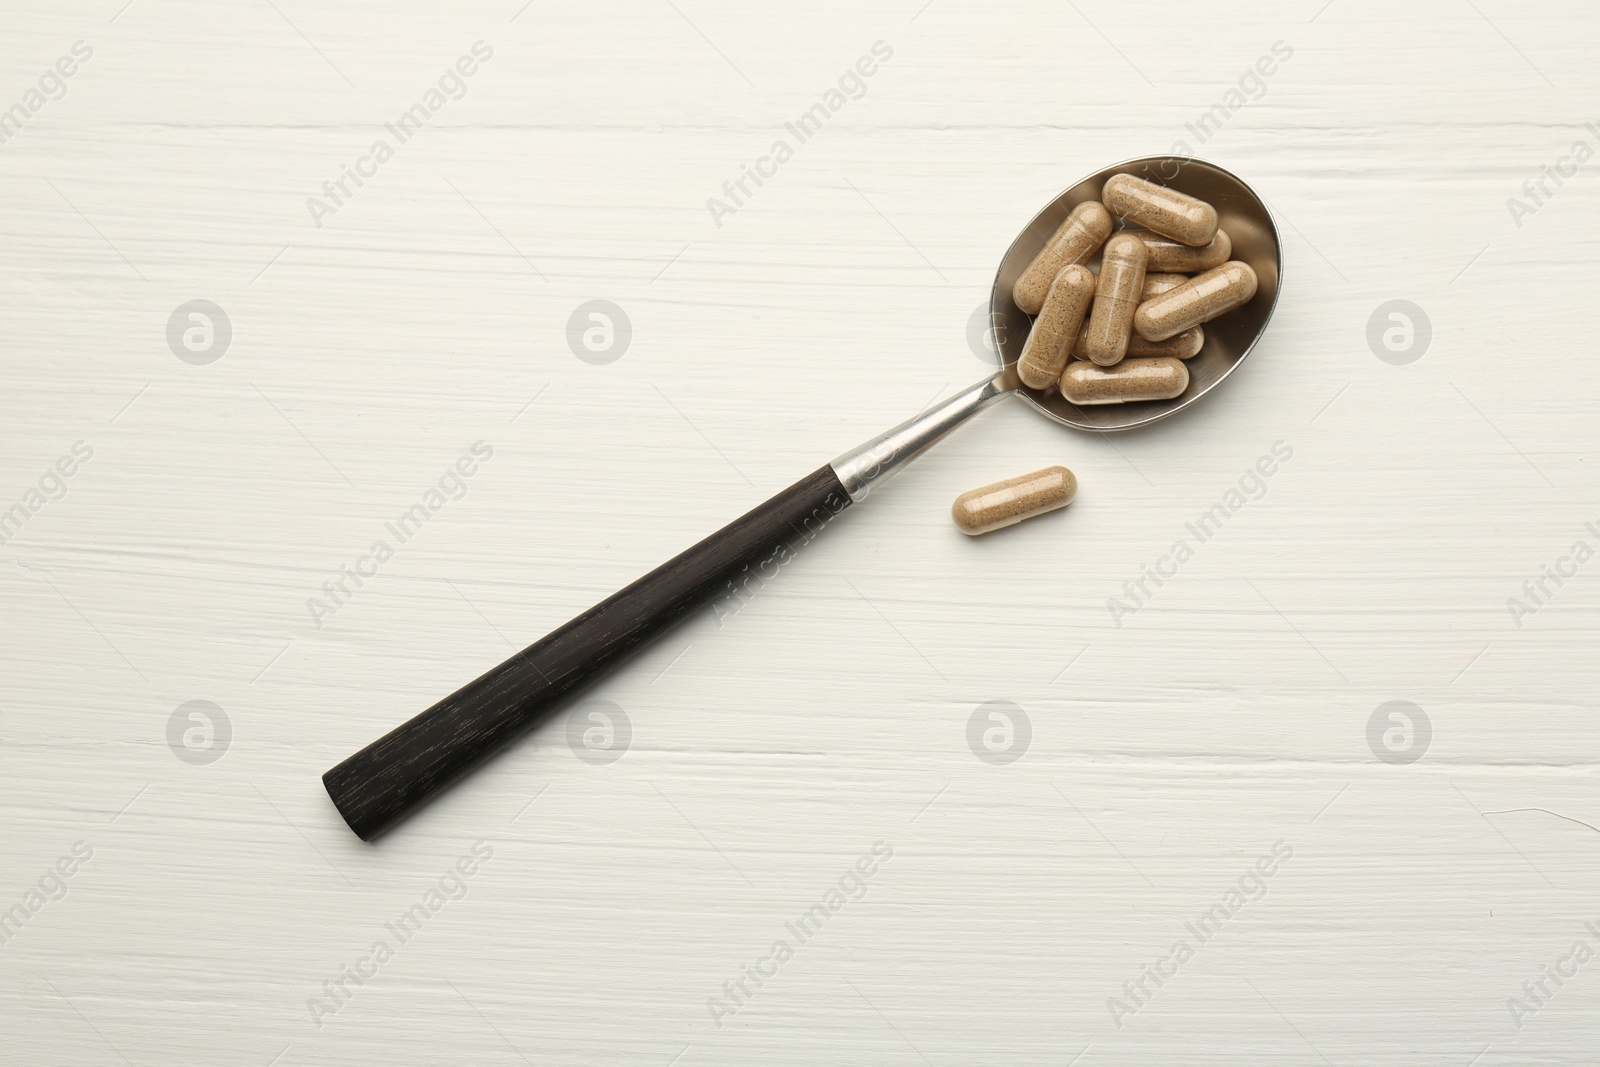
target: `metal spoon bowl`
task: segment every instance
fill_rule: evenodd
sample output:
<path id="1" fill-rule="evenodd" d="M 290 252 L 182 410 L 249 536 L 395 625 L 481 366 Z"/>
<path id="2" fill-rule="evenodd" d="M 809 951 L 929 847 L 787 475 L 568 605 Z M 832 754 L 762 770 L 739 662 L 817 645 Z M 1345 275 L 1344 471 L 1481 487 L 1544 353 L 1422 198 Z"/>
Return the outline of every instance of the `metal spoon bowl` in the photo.
<path id="1" fill-rule="evenodd" d="M 991 323 L 1003 364 L 1000 371 L 835 460 L 832 466 L 853 501 L 860 501 L 874 485 L 892 475 L 961 424 L 996 401 L 1016 393 L 1053 420 L 1077 429 L 1102 432 L 1143 427 L 1185 409 L 1213 390 L 1233 372 L 1261 338 L 1276 304 L 1283 269 L 1278 231 L 1265 204 L 1243 180 L 1215 164 L 1180 156 L 1152 156 L 1128 161 L 1096 171 L 1062 193 L 1023 229 L 1002 259 L 991 295 Z M 1248 262 L 1258 275 L 1258 291 L 1252 301 L 1205 325 L 1205 343 L 1200 353 L 1186 362 L 1192 379 L 1184 393 L 1172 399 L 1081 407 L 1070 403 L 1054 390 L 1035 390 L 1022 385 L 1015 370 L 1032 320 L 1014 304 L 1012 286 L 1076 204 L 1098 199 L 1107 177 L 1126 172 L 1204 199 L 1214 206 L 1233 244 L 1232 258 Z"/>
<path id="2" fill-rule="evenodd" d="M 1021 231 L 1001 261 L 991 296 L 990 322 L 1003 364 L 1014 370 L 1029 331 L 1031 319 L 1015 305 L 1012 295 L 1014 283 L 1073 209 L 1081 203 L 1099 200 L 1104 182 L 1115 174 L 1131 174 L 1204 200 L 1218 210 L 1219 228 L 1227 232 L 1233 244 L 1231 258 L 1248 263 L 1258 276 L 1258 293 L 1249 303 L 1205 325 L 1205 343 L 1200 353 L 1186 362 L 1192 381 L 1184 393 L 1173 399 L 1080 407 L 1065 400 L 1056 390 L 1034 390 L 1016 382 L 1015 387 L 1031 405 L 1057 421 L 1078 429 L 1101 431 L 1124 430 L 1144 426 L 1181 411 L 1215 388 L 1238 367 L 1260 339 L 1276 305 L 1282 271 L 1281 242 L 1267 206 L 1241 178 L 1214 164 L 1186 157 L 1158 156 L 1129 160 L 1091 174 L 1053 200 Z"/>

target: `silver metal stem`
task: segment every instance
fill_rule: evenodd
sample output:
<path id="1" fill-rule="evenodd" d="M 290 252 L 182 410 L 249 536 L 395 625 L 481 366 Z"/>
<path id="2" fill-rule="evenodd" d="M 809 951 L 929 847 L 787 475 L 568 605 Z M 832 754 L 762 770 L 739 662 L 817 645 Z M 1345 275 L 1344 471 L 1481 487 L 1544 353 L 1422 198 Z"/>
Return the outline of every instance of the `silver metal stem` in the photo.
<path id="1" fill-rule="evenodd" d="M 1013 367 L 1009 366 L 998 373 L 929 408 L 923 412 L 832 461 L 831 466 L 854 503 L 866 497 L 874 485 L 887 479 L 968 420 L 998 400 L 1015 392 L 1019 386 Z"/>

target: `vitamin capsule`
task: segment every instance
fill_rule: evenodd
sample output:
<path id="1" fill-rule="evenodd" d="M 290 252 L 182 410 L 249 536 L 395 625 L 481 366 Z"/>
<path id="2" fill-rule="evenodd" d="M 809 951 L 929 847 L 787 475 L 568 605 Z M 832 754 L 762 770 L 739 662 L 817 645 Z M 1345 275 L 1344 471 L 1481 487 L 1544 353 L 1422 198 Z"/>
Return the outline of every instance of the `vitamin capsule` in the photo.
<path id="1" fill-rule="evenodd" d="M 1138 225 L 1191 246 L 1202 246 L 1211 241 L 1217 231 L 1218 217 L 1214 208 L 1202 200 L 1128 174 L 1118 174 L 1107 180 L 1102 190 L 1102 201 L 1108 210 Z"/>
<path id="2" fill-rule="evenodd" d="M 1030 316 L 1038 313 L 1055 278 L 1065 266 L 1086 263 L 1109 237 L 1113 226 L 1113 219 L 1102 205 L 1088 200 L 1074 209 L 1014 285 L 1013 298 L 1018 308 Z"/>
<path id="3" fill-rule="evenodd" d="M 1203 246 L 1193 247 L 1149 231 L 1133 231 L 1146 245 L 1149 255 L 1147 270 L 1196 273 L 1215 268 L 1228 260 L 1232 251 L 1231 239 L 1225 230 L 1219 229 L 1211 241 Z"/>
<path id="4" fill-rule="evenodd" d="M 1090 362 L 1076 361 L 1069 363 L 1059 383 L 1062 397 L 1074 405 L 1085 406 L 1120 403 L 1134 401 L 1170 399 L 1181 394 L 1189 383 L 1189 374 L 1184 362 L 1171 358 L 1135 358 L 1124 360 L 1115 366 L 1103 367 Z"/>
<path id="5" fill-rule="evenodd" d="M 1151 262 L 1147 262 L 1147 272 L 1141 294 L 1141 301 L 1170 290 L 1188 281 L 1188 275 L 1183 273 L 1154 273 L 1155 269 L 1152 256 Z M 1147 241 L 1147 252 L 1150 247 Z"/>
<path id="6" fill-rule="evenodd" d="M 1140 305 L 1134 319 L 1135 330 L 1145 339 L 1155 341 L 1163 340 L 1191 327 L 1210 320 L 1249 301 L 1257 291 L 1257 277 L 1252 268 L 1242 261 L 1230 261 Z"/>
<path id="7" fill-rule="evenodd" d="M 1074 474 L 1063 466 L 1052 466 L 964 493 L 952 505 L 952 519 L 962 532 L 975 537 L 1066 506 L 1075 498 L 1077 483 Z"/>
<path id="8" fill-rule="evenodd" d="M 1130 336 L 1126 358 L 1162 357 L 1186 360 L 1195 357 L 1204 345 L 1204 327 L 1195 326 L 1163 341 L 1147 341 L 1136 332 Z M 1080 330 L 1071 351 L 1071 357 L 1087 360 L 1087 333 L 1085 328 Z"/>
<path id="9" fill-rule="evenodd" d="M 1095 292 L 1096 278 L 1086 266 L 1074 264 L 1063 268 L 1057 276 L 1032 327 L 1019 360 L 1018 376 L 1025 385 L 1037 389 L 1047 389 L 1056 384 L 1069 357 L 1070 343 L 1077 334 Z"/>
<path id="10" fill-rule="evenodd" d="M 1097 282 L 1095 298 L 1088 325 L 1087 350 L 1090 359 L 1103 366 L 1116 364 L 1126 355 L 1132 317 L 1139 304 L 1145 273 L 1147 253 L 1143 242 L 1130 235 L 1120 234 L 1107 241 Z"/>

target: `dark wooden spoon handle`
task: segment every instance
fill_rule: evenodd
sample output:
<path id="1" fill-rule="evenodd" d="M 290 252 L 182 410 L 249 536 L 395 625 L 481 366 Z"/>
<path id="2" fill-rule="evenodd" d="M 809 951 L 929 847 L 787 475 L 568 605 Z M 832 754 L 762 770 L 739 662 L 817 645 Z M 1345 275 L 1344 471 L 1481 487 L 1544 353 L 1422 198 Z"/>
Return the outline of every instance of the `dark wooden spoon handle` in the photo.
<path id="1" fill-rule="evenodd" d="M 369 841 L 516 737 L 550 717 L 572 695 L 603 676 L 699 606 L 732 589 L 745 570 L 781 565 L 796 542 L 809 540 L 852 501 L 832 467 L 825 465 L 707 538 L 647 574 L 332 768 L 322 777 L 328 793 L 353 832 Z"/>

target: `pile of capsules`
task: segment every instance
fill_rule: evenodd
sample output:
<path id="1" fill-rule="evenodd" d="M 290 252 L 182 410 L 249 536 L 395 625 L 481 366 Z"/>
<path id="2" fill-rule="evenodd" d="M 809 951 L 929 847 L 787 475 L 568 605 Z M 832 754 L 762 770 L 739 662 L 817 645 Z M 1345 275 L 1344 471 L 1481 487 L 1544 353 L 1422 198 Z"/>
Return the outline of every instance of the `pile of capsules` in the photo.
<path id="1" fill-rule="evenodd" d="M 1257 275 L 1247 263 L 1229 259 L 1233 245 L 1211 204 L 1127 173 L 1106 180 L 1100 201 L 1078 204 L 1015 284 L 1012 295 L 1018 308 L 1035 318 L 1018 363 L 1019 380 L 1032 389 L 1058 388 L 1065 401 L 1084 406 L 1176 398 L 1188 387 L 1190 377 L 1184 362 L 1202 351 L 1206 323 L 1250 301 L 1257 292 Z M 951 508 L 954 522 L 965 534 L 980 535 L 1065 506 L 1076 496 L 1077 480 L 1067 467 L 1053 466 L 962 494 Z M 1113 232 L 1113 215 L 1142 228 Z M 1101 268 L 1097 276 L 1085 265 L 1100 252 Z"/>
<path id="2" fill-rule="evenodd" d="M 1118 174 L 1105 181 L 1100 201 L 1078 204 L 1013 286 L 1016 307 L 1035 318 L 1018 364 L 1018 376 L 1027 387 L 1043 390 L 1058 387 L 1064 399 L 1078 406 L 1176 398 L 1186 389 L 1190 378 L 1183 361 L 1198 355 L 1204 344 L 1203 324 L 1250 301 L 1257 291 L 1257 276 L 1247 263 L 1229 259 L 1233 242 L 1219 227 L 1217 211 L 1202 200 L 1128 174 Z M 1114 215 L 1142 229 L 1125 229 L 1112 236 Z M 1102 265 L 1097 276 L 1085 265 L 1099 251 Z"/>

